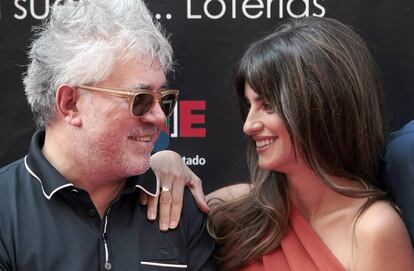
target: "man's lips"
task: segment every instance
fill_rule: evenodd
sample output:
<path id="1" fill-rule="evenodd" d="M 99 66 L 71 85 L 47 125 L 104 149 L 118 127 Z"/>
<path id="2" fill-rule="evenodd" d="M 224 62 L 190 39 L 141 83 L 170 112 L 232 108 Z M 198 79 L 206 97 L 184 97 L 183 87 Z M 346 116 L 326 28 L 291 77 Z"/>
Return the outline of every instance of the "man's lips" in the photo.
<path id="1" fill-rule="evenodd" d="M 153 137 L 154 136 L 129 136 L 128 138 L 135 141 L 144 142 L 151 142 L 151 141 Z"/>

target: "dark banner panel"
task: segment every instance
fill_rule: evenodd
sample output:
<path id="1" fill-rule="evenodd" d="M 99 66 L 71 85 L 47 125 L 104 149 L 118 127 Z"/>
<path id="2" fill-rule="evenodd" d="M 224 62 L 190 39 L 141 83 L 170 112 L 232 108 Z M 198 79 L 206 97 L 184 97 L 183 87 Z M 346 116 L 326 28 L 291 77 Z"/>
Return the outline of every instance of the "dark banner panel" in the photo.
<path id="1" fill-rule="evenodd" d="M 161 138 L 157 145 L 157 149 L 167 148 L 179 152 L 187 164 L 204 180 L 206 189 L 210 191 L 226 184 L 248 178 L 245 161 L 245 139 L 242 132 L 242 124 L 232 90 L 230 77 L 233 66 L 249 43 L 263 36 L 282 20 L 291 17 L 314 16 L 323 16 L 337 19 L 353 27 L 367 42 L 382 71 L 390 131 L 396 129 L 414 117 L 414 78 L 411 74 L 414 70 L 414 3 L 410 0 L 391 1 L 355 0 L 340 1 L 328 0 L 152 0 L 147 2 L 156 19 L 160 21 L 169 35 L 175 52 L 176 66 L 175 73 L 169 76 L 170 86 L 181 90 L 180 101 L 170 121 L 171 134 Z M 21 79 L 27 63 L 26 51 L 31 37 L 30 30 L 49 15 L 49 8 L 61 0 L 0 0 L 0 52 L 1 92 L 3 96 L 0 100 L 1 135 L 0 148 L 0 165 L 2 166 L 25 155 L 31 135 L 35 129 L 30 110 L 26 102 Z"/>

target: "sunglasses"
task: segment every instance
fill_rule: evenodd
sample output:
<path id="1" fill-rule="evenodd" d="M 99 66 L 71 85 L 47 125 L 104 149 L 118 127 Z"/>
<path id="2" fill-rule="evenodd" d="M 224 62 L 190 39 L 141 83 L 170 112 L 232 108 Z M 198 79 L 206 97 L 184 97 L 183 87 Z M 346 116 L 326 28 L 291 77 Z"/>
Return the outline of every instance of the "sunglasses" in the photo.
<path id="1" fill-rule="evenodd" d="M 137 89 L 137 90 L 117 88 L 103 87 L 94 87 L 90 86 L 80 85 L 78 88 L 86 90 L 102 92 L 111 94 L 115 96 L 126 97 L 130 108 L 131 115 L 135 117 L 142 117 L 152 110 L 157 101 L 159 103 L 164 113 L 167 118 L 172 114 L 176 103 L 178 99 L 179 91 L 180 90 L 161 89 L 156 92 L 153 92 L 149 90 Z"/>

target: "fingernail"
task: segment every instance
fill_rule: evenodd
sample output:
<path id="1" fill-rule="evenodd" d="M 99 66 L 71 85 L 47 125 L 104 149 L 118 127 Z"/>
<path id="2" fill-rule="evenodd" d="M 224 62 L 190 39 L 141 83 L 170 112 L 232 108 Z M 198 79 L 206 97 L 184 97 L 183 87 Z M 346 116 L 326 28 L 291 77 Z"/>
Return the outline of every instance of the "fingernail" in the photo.
<path id="1" fill-rule="evenodd" d="M 155 220 L 156 216 L 155 213 L 149 213 L 148 219 L 153 220 Z"/>
<path id="2" fill-rule="evenodd" d="M 167 231 L 168 230 L 168 226 L 167 223 L 162 223 L 161 226 L 161 230 L 163 231 Z"/>
<path id="3" fill-rule="evenodd" d="M 170 228 L 172 229 L 176 228 L 177 224 L 177 222 L 173 220 L 173 221 L 170 222 Z"/>

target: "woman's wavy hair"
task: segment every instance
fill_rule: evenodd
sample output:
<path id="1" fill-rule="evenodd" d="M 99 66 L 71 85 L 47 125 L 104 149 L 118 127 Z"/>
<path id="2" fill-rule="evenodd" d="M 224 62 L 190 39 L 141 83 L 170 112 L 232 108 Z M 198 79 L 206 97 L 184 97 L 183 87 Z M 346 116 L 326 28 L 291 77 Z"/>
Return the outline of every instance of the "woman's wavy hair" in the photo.
<path id="1" fill-rule="evenodd" d="M 385 133 L 383 121 L 382 89 L 378 69 L 370 53 L 361 37 L 348 27 L 333 19 L 312 17 L 287 20 L 276 28 L 274 32 L 254 43 L 249 47 L 235 68 L 233 78 L 243 120 L 249 111 L 244 94 L 246 83 L 261 97 L 272 104 L 286 125 L 295 151 L 299 151 L 306 163 L 321 179 L 328 187 L 344 195 L 354 197 L 367 197 L 371 199 L 360 209 L 358 217 L 373 201 L 384 197 L 384 193 L 374 187 L 378 178 L 379 164 L 383 152 Z M 235 270 L 249 262 L 277 248 L 287 229 L 290 205 L 286 177 L 283 173 L 261 169 L 258 164 L 258 158 L 253 141 L 249 138 L 248 161 L 253 186 L 249 194 L 240 199 L 220 204 L 212 212 L 209 218 L 209 231 L 216 239 L 220 247 L 219 260 L 223 270 Z M 341 177 L 360 182 L 365 186 L 361 189 L 337 186 L 332 180 L 332 176 Z"/>

